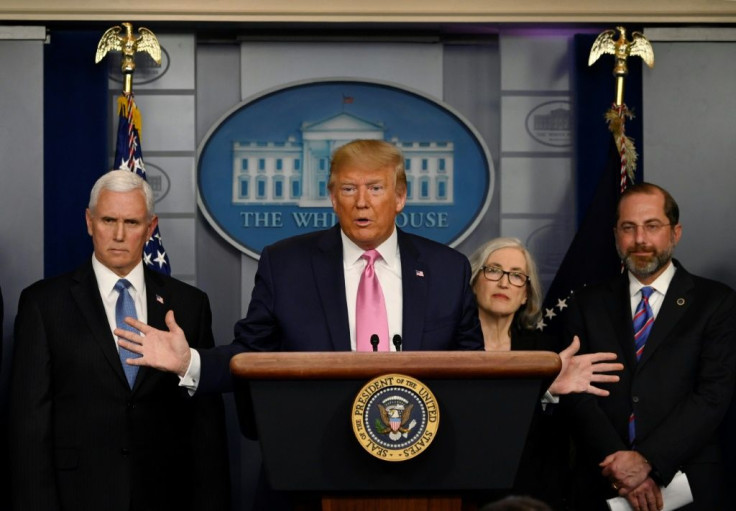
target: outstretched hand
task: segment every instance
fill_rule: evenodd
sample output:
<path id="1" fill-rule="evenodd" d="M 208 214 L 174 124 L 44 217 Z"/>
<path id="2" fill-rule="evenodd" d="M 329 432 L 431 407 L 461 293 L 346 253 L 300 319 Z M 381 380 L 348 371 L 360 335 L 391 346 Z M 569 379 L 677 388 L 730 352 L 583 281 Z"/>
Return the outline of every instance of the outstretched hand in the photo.
<path id="1" fill-rule="evenodd" d="M 623 364 L 611 362 L 618 357 L 615 353 L 603 352 L 580 355 L 575 355 L 580 348 L 580 342 L 578 336 L 574 336 L 573 340 L 570 345 L 559 354 L 562 362 L 561 371 L 550 387 L 549 392 L 554 395 L 560 395 L 586 392 L 598 396 L 604 397 L 609 395 L 609 391 L 597 387 L 592 383 L 614 383 L 619 381 L 619 376 L 608 374 L 600 374 L 623 370 Z"/>
<path id="2" fill-rule="evenodd" d="M 183 331 L 176 322 L 173 311 L 169 310 L 164 318 L 169 331 L 162 331 L 148 325 L 130 317 L 125 318 L 126 323 L 141 332 L 141 334 L 118 328 L 114 330 L 115 335 L 119 337 L 119 345 L 133 352 L 140 354 L 139 358 L 126 358 L 126 364 L 138 366 L 146 366 L 184 376 L 189 366 L 191 356 L 189 345 Z"/>

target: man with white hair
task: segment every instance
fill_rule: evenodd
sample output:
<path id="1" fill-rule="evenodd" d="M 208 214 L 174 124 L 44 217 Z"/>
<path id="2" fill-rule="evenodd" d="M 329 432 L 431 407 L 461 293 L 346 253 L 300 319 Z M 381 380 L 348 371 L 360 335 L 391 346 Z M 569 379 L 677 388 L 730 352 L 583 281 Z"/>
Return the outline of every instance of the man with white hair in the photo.
<path id="1" fill-rule="evenodd" d="M 118 346 L 118 339 L 113 333 L 125 316 L 133 316 L 163 328 L 166 311 L 174 310 L 192 348 L 212 348 L 211 313 L 207 295 L 191 286 L 147 269 L 142 262 L 143 248 L 157 224 L 151 187 L 135 173 L 119 169 L 103 175 L 93 187 L 85 220 L 95 248 L 91 259 L 69 274 L 39 281 L 22 292 L 16 322 L 10 397 L 10 421 L 12 501 L 13 510 L 136 511 L 229 510 L 229 481 L 223 406 L 220 395 L 191 397 L 179 387 L 177 376 L 149 368 L 136 368 L 122 362 L 134 354 Z"/>

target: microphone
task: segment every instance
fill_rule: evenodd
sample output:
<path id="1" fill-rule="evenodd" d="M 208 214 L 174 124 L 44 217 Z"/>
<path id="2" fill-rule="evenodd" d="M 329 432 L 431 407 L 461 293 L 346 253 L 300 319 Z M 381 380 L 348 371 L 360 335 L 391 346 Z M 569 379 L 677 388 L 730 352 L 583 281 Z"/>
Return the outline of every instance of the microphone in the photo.
<path id="1" fill-rule="evenodd" d="M 377 334 L 373 334 L 370 338 L 370 344 L 372 345 L 374 353 L 378 351 L 379 339 L 379 338 Z"/>
<path id="2" fill-rule="evenodd" d="M 402 339 L 400 335 L 396 333 L 393 337 L 393 344 L 397 352 L 401 351 L 402 343 Z"/>

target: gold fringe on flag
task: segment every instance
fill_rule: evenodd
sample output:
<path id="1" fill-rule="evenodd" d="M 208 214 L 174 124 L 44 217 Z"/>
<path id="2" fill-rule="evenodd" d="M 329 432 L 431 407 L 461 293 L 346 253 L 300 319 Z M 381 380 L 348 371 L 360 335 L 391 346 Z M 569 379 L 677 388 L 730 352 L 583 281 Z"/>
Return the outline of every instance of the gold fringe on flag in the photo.
<path id="1" fill-rule="evenodd" d="M 128 98 L 126 94 L 122 94 L 117 98 L 118 110 L 118 115 L 121 116 L 132 119 L 133 124 L 137 131 L 139 138 L 141 137 L 142 127 L 142 117 L 139 110 L 136 106 L 134 101 L 128 101 Z M 132 108 L 132 116 L 129 116 L 128 105 Z"/>

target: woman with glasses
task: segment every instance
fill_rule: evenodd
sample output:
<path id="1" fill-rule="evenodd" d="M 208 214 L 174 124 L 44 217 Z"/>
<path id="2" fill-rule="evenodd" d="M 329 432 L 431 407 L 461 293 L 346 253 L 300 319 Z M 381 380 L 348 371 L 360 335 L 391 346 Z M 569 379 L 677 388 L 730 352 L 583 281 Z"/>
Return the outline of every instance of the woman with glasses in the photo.
<path id="1" fill-rule="evenodd" d="M 471 283 L 478 305 L 486 351 L 533 350 L 558 351 L 559 342 L 536 328 L 541 318 L 542 298 L 541 287 L 534 261 L 526 247 L 516 238 L 495 238 L 478 248 L 470 258 L 471 268 Z M 555 510 L 564 509 L 568 483 L 567 470 L 568 444 L 567 429 L 548 404 L 557 402 L 556 396 L 573 392 L 587 392 L 601 396 L 607 395 L 608 391 L 595 387 L 595 383 L 619 381 L 619 376 L 604 373 L 623 370 L 622 364 L 612 362 L 617 356 L 613 353 L 597 353 L 575 356 L 580 346 L 577 337 L 560 354 L 563 369 L 545 394 L 531 428 L 515 483 L 514 492 L 527 494 L 550 503 Z"/>

